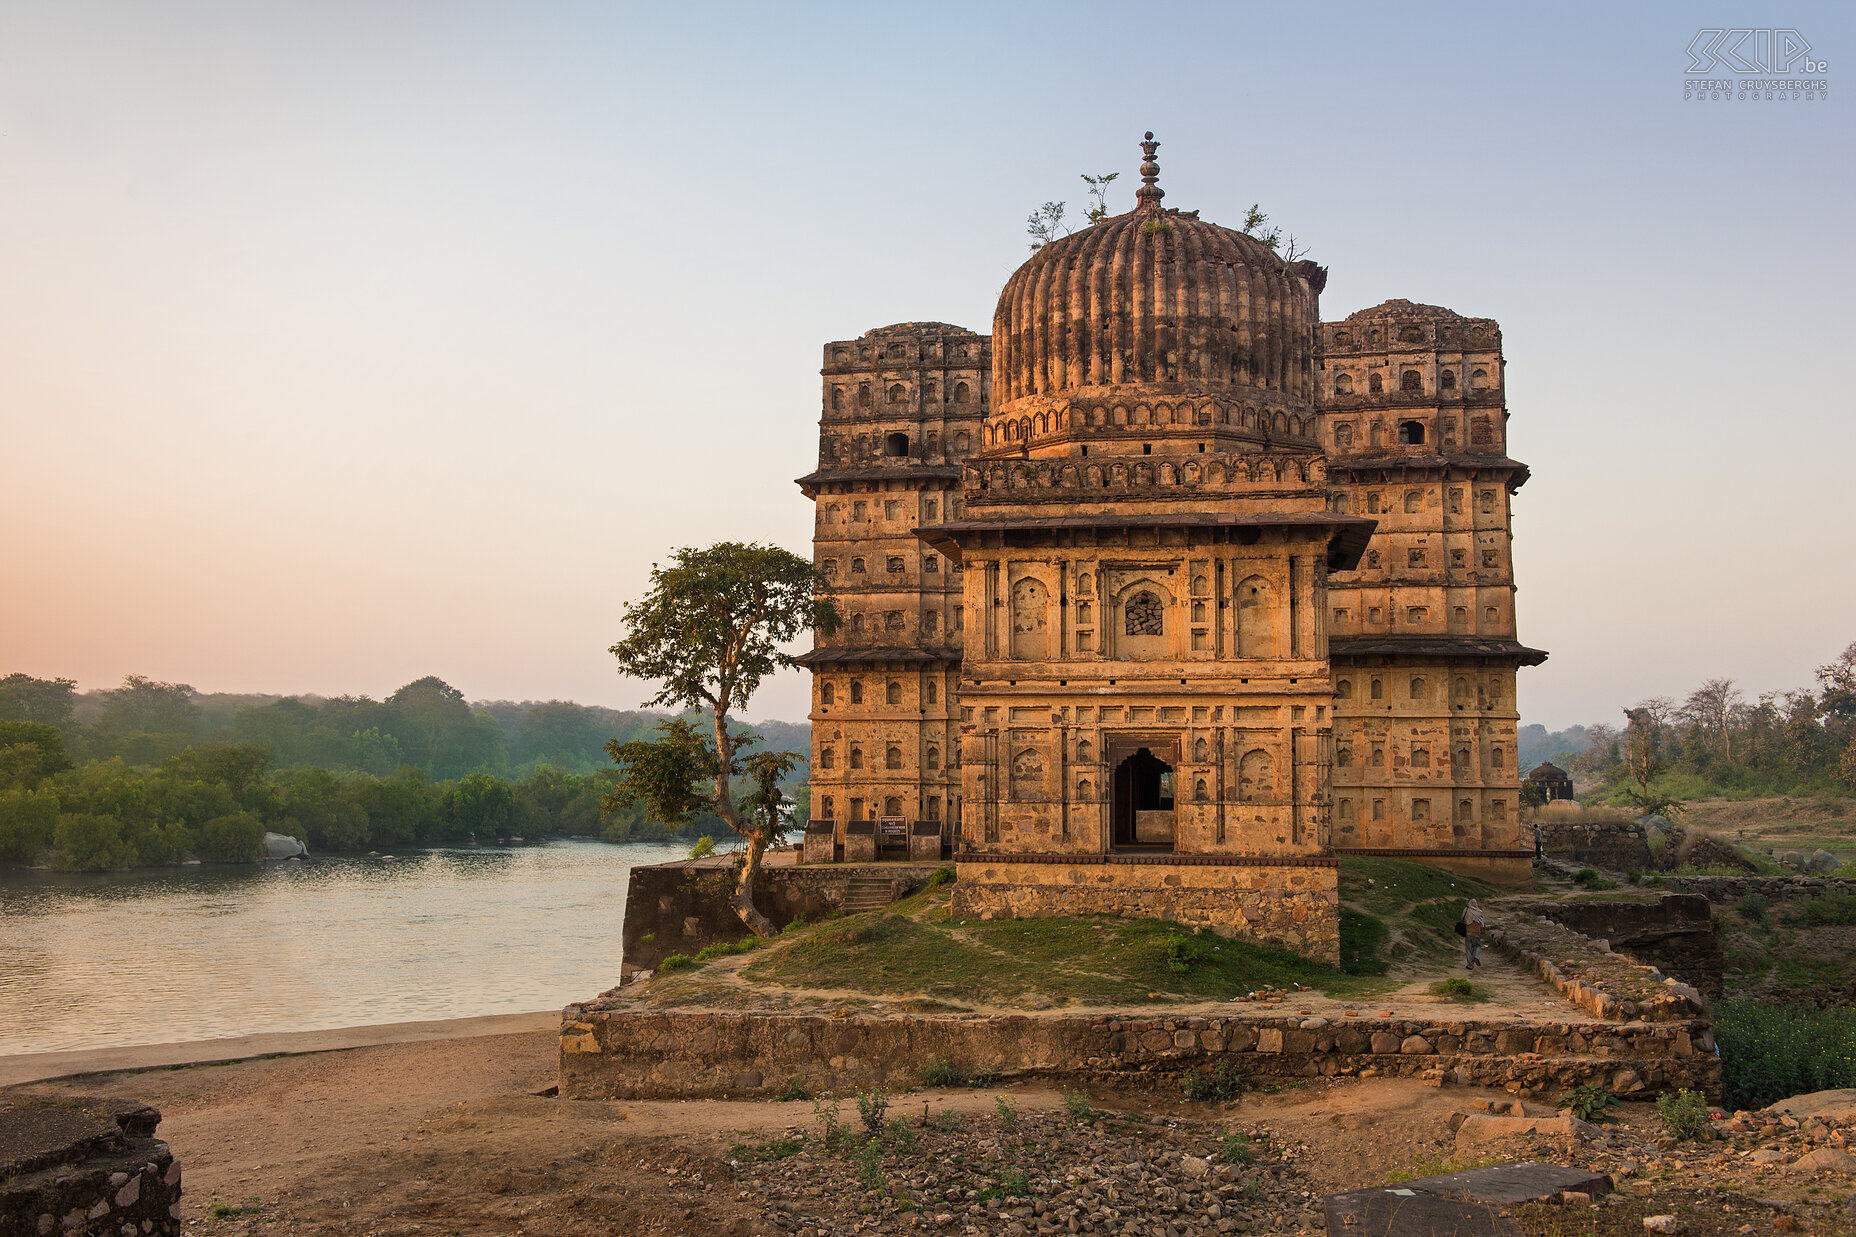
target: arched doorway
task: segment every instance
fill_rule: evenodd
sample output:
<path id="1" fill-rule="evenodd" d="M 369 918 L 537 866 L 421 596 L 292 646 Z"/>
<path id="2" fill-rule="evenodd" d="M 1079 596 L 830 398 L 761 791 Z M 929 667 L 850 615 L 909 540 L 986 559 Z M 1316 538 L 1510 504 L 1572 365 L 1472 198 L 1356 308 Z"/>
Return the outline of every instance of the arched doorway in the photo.
<path id="1" fill-rule="evenodd" d="M 1113 842 L 1117 849 L 1172 849 L 1175 835 L 1173 766 L 1143 746 L 1116 765 L 1113 776 Z"/>

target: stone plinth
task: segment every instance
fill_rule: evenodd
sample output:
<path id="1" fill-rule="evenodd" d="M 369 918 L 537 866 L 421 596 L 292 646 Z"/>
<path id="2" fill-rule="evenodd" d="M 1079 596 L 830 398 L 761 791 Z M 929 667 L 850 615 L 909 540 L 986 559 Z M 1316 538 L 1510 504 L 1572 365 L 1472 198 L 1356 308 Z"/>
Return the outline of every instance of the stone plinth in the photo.
<path id="1" fill-rule="evenodd" d="M 1339 965 L 1338 861 L 1324 858 L 1260 860 L 1190 855 L 1029 856 L 1001 859 L 961 854 L 951 908 L 955 918 L 1020 918 L 1097 915 L 1166 920 L 1209 929 L 1223 935 L 1279 945 L 1329 965 Z"/>

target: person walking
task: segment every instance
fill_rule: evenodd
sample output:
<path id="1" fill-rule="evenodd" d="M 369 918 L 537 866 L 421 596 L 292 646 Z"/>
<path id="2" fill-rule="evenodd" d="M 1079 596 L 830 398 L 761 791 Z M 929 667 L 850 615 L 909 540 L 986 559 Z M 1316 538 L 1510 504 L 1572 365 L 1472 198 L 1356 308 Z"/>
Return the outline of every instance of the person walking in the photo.
<path id="1" fill-rule="evenodd" d="M 1472 970 L 1480 964 L 1481 941 L 1485 923 L 1484 914 L 1475 899 L 1469 899 L 1455 930 L 1465 939 L 1465 970 Z"/>

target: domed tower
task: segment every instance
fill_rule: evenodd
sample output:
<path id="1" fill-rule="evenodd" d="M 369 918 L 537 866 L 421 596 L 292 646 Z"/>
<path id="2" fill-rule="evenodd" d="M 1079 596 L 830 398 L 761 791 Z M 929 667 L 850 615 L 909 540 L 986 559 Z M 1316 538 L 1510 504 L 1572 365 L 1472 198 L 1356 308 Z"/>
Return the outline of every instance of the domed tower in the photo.
<path id="1" fill-rule="evenodd" d="M 1165 918 L 1277 942 L 1332 962 L 1338 958 L 1336 871 L 1328 809 L 1332 696 L 1325 621 L 1328 572 L 1353 569 L 1372 532 L 1373 520 L 1329 511 L 1316 379 L 1320 266 L 1286 262 L 1253 238 L 1164 206 L 1149 133 L 1136 208 L 1043 247 L 1007 281 L 994 318 L 991 403 L 975 453 L 964 461 L 960 517 L 925 524 L 916 534 L 963 569 L 964 648 L 958 683 L 961 796 L 955 912 L 967 916 L 1121 913 Z"/>

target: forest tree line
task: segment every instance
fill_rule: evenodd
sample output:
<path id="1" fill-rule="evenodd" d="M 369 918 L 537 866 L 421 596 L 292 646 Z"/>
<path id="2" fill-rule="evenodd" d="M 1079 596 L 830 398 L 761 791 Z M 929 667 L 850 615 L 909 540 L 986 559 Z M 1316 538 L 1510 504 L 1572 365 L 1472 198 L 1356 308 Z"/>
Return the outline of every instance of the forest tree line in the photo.
<path id="1" fill-rule="evenodd" d="M 1620 724 L 1597 724 L 1558 733 L 1568 743 L 1551 757 L 1584 781 L 1594 782 L 1596 797 L 1624 801 L 1653 785 L 1658 795 L 1671 800 L 1779 795 L 1840 795 L 1856 792 L 1856 644 L 1851 644 L 1836 659 L 1816 669 L 1814 685 L 1747 696 L 1731 679 L 1709 679 L 1682 698 L 1656 697 L 1624 710 Z"/>
<path id="2" fill-rule="evenodd" d="M 437 677 L 420 678 L 386 699 L 206 696 L 187 686 L 131 676 L 118 688 L 79 695 L 73 681 L 12 674 L 0 680 L 0 862 L 50 862 L 69 869 L 94 870 L 173 863 L 189 855 L 211 862 L 260 858 L 266 831 L 297 837 L 314 853 L 382 850 L 524 838 L 591 836 L 616 841 L 668 838 L 674 831 L 635 808 L 601 811 L 615 779 L 604 745 L 644 737 L 664 718 L 658 714 L 609 710 L 565 702 L 472 704 Z M 806 747 L 806 727 L 770 722 L 762 738 L 777 750 Z M 716 832 L 719 822 L 698 820 L 678 832 Z"/>

